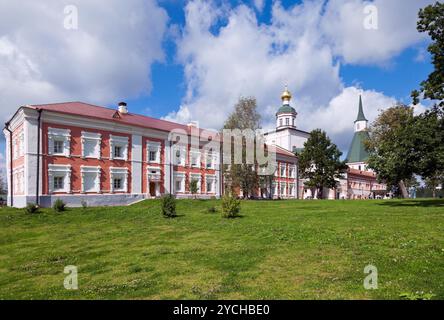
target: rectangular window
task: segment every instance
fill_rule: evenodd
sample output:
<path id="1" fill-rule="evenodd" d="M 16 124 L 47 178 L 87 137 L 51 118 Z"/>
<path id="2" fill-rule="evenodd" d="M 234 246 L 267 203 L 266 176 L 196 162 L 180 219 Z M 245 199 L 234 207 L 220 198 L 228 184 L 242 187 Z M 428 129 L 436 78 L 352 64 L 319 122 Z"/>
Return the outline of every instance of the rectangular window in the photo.
<path id="1" fill-rule="evenodd" d="M 157 156 L 157 152 L 155 151 L 149 151 L 149 161 L 152 162 L 156 161 Z"/>
<path id="2" fill-rule="evenodd" d="M 114 158 L 123 158 L 122 147 L 118 146 L 114 147 Z"/>
<path id="3" fill-rule="evenodd" d="M 206 161 L 206 165 L 207 169 L 213 168 L 213 159 L 211 154 L 208 154 L 207 157 Z"/>
<path id="4" fill-rule="evenodd" d="M 285 176 L 285 166 L 281 166 L 280 169 L 281 170 L 280 173 L 281 176 Z"/>
<path id="5" fill-rule="evenodd" d="M 283 123 L 282 119 L 279 119 L 279 126 L 282 126 L 283 124 Z"/>
<path id="6" fill-rule="evenodd" d="M 64 188 L 64 177 L 54 177 L 54 190 L 63 190 Z"/>
<path id="7" fill-rule="evenodd" d="M 213 192 L 212 188 L 213 184 L 212 181 L 207 181 L 206 186 L 206 191 L 209 193 Z"/>
<path id="8" fill-rule="evenodd" d="M 192 150 L 190 154 L 191 162 L 191 167 L 200 167 L 200 152 L 197 150 Z"/>
<path id="9" fill-rule="evenodd" d="M 289 125 L 289 118 L 286 118 L 286 125 Z"/>
<path id="10" fill-rule="evenodd" d="M 175 188 L 177 192 L 181 192 L 182 190 L 182 180 L 176 180 L 175 183 Z"/>
<path id="11" fill-rule="evenodd" d="M 64 141 L 59 140 L 55 140 L 53 146 L 53 153 L 56 154 L 63 154 L 64 152 Z"/>
<path id="12" fill-rule="evenodd" d="M 123 187 L 122 179 L 120 178 L 116 178 L 118 179 L 114 179 L 114 189 L 117 190 L 121 190 Z"/>

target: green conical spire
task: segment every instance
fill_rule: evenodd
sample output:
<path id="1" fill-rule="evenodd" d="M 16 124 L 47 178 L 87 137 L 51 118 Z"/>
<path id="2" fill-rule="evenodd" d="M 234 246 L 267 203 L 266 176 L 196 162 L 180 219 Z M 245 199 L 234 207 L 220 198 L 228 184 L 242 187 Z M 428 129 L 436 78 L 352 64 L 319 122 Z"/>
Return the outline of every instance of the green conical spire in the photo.
<path id="1" fill-rule="evenodd" d="M 360 94 L 359 101 L 359 109 L 357 118 L 355 122 L 360 121 L 368 121 L 365 117 L 363 110 L 362 98 Z"/>

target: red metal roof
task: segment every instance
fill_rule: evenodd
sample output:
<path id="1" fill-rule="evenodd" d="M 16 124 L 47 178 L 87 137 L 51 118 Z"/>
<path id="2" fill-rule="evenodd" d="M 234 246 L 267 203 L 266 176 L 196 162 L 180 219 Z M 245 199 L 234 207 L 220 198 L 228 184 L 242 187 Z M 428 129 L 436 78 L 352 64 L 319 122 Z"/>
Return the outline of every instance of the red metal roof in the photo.
<path id="1" fill-rule="evenodd" d="M 157 119 L 150 117 L 131 113 L 125 114 L 119 114 L 120 118 L 112 117 L 116 114 L 117 110 L 103 107 L 81 102 L 66 102 L 64 103 L 60 103 L 26 106 L 34 109 L 38 109 L 72 115 L 92 117 L 97 119 L 116 122 L 124 124 L 164 131 L 170 131 L 174 129 L 179 129 L 188 130 L 188 126 L 164 120 Z"/>
<path id="2" fill-rule="evenodd" d="M 102 120 L 120 123 L 127 125 L 159 130 L 162 131 L 169 132 L 175 129 L 182 129 L 188 133 L 192 132 L 189 126 L 168 121 L 154 118 L 147 116 L 129 113 L 125 114 L 118 113 L 117 110 L 81 102 L 65 102 L 63 103 L 58 103 L 35 105 L 29 105 L 25 107 L 36 109 L 40 109 L 48 111 L 70 115 L 86 117 Z M 278 154 L 279 154 L 291 157 L 297 157 L 289 151 L 278 146 L 273 146 Z M 215 132 L 215 141 L 219 141 L 219 133 Z M 200 129 L 201 132 L 206 129 Z"/>

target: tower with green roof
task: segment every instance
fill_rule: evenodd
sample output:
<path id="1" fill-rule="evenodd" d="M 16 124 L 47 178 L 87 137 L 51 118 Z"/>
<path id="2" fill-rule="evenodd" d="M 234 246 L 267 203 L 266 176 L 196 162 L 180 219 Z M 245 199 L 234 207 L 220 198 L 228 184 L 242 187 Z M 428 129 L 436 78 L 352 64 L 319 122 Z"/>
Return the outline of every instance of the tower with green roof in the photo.
<path id="1" fill-rule="evenodd" d="M 364 141 L 369 138 L 368 127 L 368 121 L 364 114 L 363 107 L 362 98 L 360 95 L 359 100 L 359 105 L 358 114 L 357 118 L 354 123 L 354 129 L 355 133 L 349 149 L 346 161 L 349 166 L 354 169 L 362 170 L 366 170 L 366 164 L 368 160 L 369 155 L 365 148 Z"/>
<path id="2" fill-rule="evenodd" d="M 292 97 L 291 93 L 288 90 L 287 85 L 284 91 L 281 96 L 282 102 L 282 106 L 278 110 L 276 114 L 276 126 L 277 130 L 285 128 L 296 128 L 296 125 L 295 125 L 297 113 L 295 109 L 289 105 Z"/>

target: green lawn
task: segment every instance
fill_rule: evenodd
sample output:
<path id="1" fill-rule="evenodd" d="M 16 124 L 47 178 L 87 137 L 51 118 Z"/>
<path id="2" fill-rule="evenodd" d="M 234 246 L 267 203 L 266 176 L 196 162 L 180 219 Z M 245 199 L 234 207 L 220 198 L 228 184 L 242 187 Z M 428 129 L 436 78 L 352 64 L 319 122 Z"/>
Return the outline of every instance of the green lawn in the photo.
<path id="1" fill-rule="evenodd" d="M 402 201 L 250 201 L 242 203 L 242 217 L 234 219 L 222 219 L 220 213 L 208 213 L 207 208 L 220 205 L 219 201 L 182 200 L 178 204 L 179 218 L 165 220 L 159 212 L 159 200 L 150 200 L 130 207 L 73 209 L 59 215 L 47 209 L 35 215 L 24 214 L 23 210 L 0 209 L 0 299 L 267 299 L 399 299 L 401 293 L 431 292 L 435 299 L 444 299 L 444 200 Z M 68 265 L 77 265 L 79 274 L 79 291 L 68 291 L 63 288 L 64 268 Z M 377 266 L 379 274 L 379 289 L 370 291 L 363 288 L 364 267 L 370 264 Z"/>

